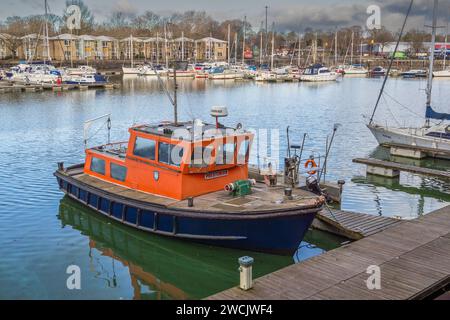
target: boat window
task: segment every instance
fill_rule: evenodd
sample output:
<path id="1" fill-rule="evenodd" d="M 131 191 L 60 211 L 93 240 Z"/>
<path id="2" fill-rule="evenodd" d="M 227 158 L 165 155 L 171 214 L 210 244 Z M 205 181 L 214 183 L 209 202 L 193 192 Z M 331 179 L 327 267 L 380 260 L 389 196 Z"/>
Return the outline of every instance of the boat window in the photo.
<path id="1" fill-rule="evenodd" d="M 167 164 L 180 167 L 179 166 L 181 165 L 182 159 L 184 152 L 184 148 L 180 146 L 176 145 L 169 144 L 167 143 L 161 142 L 159 143 L 158 154 L 158 161 Z"/>
<path id="2" fill-rule="evenodd" d="M 216 157 L 216 164 L 219 165 L 230 164 L 234 164 L 235 142 L 231 143 L 219 144 L 217 148 Z"/>
<path id="3" fill-rule="evenodd" d="M 152 160 L 155 160 L 155 152 L 156 142 L 153 140 L 137 137 L 135 143 L 133 154 L 137 156 Z"/>
<path id="4" fill-rule="evenodd" d="M 250 140 L 246 139 L 245 140 L 241 142 L 238 153 L 238 164 L 245 164 L 247 159 L 249 146 L 249 141 Z"/>
<path id="5" fill-rule="evenodd" d="M 105 173 L 105 160 L 94 157 L 92 157 L 91 161 L 90 170 L 97 173 L 104 175 Z"/>
<path id="6" fill-rule="evenodd" d="M 127 173 L 127 168 L 124 166 L 119 165 L 114 163 L 111 163 L 110 168 L 110 174 L 113 179 L 120 181 L 125 181 Z"/>
<path id="7" fill-rule="evenodd" d="M 207 167 L 211 164 L 212 152 L 213 148 L 210 144 L 210 146 L 202 147 L 201 146 L 195 147 L 193 149 L 191 160 L 191 167 Z"/>

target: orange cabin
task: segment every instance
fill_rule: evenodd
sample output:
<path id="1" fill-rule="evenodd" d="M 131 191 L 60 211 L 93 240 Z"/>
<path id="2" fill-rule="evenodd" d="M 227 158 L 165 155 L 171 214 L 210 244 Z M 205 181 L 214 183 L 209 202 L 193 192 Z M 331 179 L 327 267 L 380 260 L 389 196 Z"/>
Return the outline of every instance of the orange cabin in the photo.
<path id="1" fill-rule="evenodd" d="M 227 128 L 220 125 L 204 124 L 197 121 L 176 124 L 166 123 L 158 125 L 142 125 L 129 128 L 130 137 L 128 143 L 115 143 L 93 148 L 86 150 L 85 173 L 107 181 L 141 191 L 178 200 L 184 199 L 222 190 L 226 184 L 239 180 L 248 179 L 248 167 L 249 151 L 253 138 L 253 134 L 240 129 Z"/>

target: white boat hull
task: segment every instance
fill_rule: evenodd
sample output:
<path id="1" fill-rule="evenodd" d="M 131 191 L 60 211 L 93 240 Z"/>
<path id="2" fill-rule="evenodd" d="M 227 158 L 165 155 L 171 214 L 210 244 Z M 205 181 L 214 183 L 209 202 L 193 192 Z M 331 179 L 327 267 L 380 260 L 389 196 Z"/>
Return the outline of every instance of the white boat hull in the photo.
<path id="1" fill-rule="evenodd" d="M 441 151 L 450 153 L 450 140 L 446 139 L 436 138 L 423 135 L 423 130 L 419 128 L 415 129 L 416 128 L 407 129 L 409 128 L 392 129 L 379 126 L 368 126 L 374 136 L 380 145 L 389 146 L 395 145 L 410 146 L 415 148 L 436 149 L 436 153 L 437 152 Z"/>
<path id="2" fill-rule="evenodd" d="M 450 70 L 443 70 L 441 71 L 437 71 L 433 72 L 433 76 L 436 77 L 450 77 Z"/>
<path id="3" fill-rule="evenodd" d="M 333 81 L 337 81 L 339 74 L 335 73 L 330 73 L 332 74 L 314 75 L 302 75 L 300 78 L 301 81 L 310 82 L 320 82 Z"/>
<path id="4" fill-rule="evenodd" d="M 134 75 L 140 74 L 141 71 L 140 68 L 132 68 L 124 67 L 122 68 L 123 74 L 136 74 Z"/>

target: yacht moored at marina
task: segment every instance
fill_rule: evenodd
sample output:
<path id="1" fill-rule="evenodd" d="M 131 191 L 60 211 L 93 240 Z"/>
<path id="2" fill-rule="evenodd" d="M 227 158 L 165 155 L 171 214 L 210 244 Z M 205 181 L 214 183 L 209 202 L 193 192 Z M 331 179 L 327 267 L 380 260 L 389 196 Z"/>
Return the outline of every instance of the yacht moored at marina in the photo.
<path id="1" fill-rule="evenodd" d="M 302 81 L 311 82 L 318 82 L 335 81 L 338 79 L 340 75 L 338 73 L 330 71 L 329 69 L 320 64 L 316 64 L 314 65 L 309 67 L 305 69 L 305 72 L 300 76 L 300 80 Z"/>
<path id="2" fill-rule="evenodd" d="M 376 105 L 369 123 L 368 127 L 379 143 L 380 145 L 391 146 L 400 146 L 406 148 L 421 148 L 432 151 L 431 154 L 435 154 L 438 157 L 450 158 L 450 125 L 444 121 L 450 121 L 450 114 L 436 112 L 432 107 L 432 89 L 433 79 L 434 55 L 431 53 L 429 63 L 428 80 L 426 92 L 425 116 L 426 120 L 425 124 L 421 127 L 399 127 L 383 126 L 375 123 L 374 118 L 379 102 L 383 93 L 384 85 L 382 88 Z M 434 1 L 431 49 L 435 47 L 438 9 L 438 0 Z M 438 120 L 441 122 L 437 124 L 431 123 L 432 120 Z"/>

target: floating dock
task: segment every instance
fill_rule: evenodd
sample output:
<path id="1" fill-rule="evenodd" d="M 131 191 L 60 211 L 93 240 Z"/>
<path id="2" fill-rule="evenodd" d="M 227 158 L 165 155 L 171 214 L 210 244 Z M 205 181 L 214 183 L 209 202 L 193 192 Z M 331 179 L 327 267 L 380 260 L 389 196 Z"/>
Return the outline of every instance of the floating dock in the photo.
<path id="1" fill-rule="evenodd" d="M 314 228 L 348 238 L 352 240 L 359 240 L 387 229 L 396 224 L 401 223 L 402 220 L 389 217 L 377 216 L 361 213 L 330 209 L 323 209 L 317 216 L 313 223 Z"/>
<path id="2" fill-rule="evenodd" d="M 450 172 L 439 170 L 434 169 L 426 168 L 386 161 L 370 158 L 366 159 L 362 158 L 353 159 L 354 164 L 355 163 L 367 165 L 367 172 L 371 174 L 383 176 L 394 177 L 399 176 L 401 171 L 406 172 L 428 176 L 432 176 L 438 178 L 446 180 L 450 179 Z"/>
<path id="3" fill-rule="evenodd" d="M 209 297 L 210 300 L 268 300 L 280 299 L 343 300 L 379 300 L 392 299 L 397 300 L 424 299 L 450 284 L 450 205 L 415 220 L 404 221 L 394 224 L 387 229 L 360 240 L 272 273 L 255 280 L 253 289 L 246 291 L 237 288 L 233 288 Z M 381 272 L 381 289 L 369 289 L 366 282 L 370 276 L 367 272 L 369 267 L 378 266 Z"/>
<path id="4" fill-rule="evenodd" d="M 4 83 L 0 83 L 0 93 L 17 92 L 39 92 L 45 90 L 52 90 L 56 92 L 72 90 L 103 89 L 116 89 L 120 88 L 120 84 L 110 83 L 104 83 L 82 84 L 64 84 L 60 85 L 54 84 L 34 84 Z"/>

